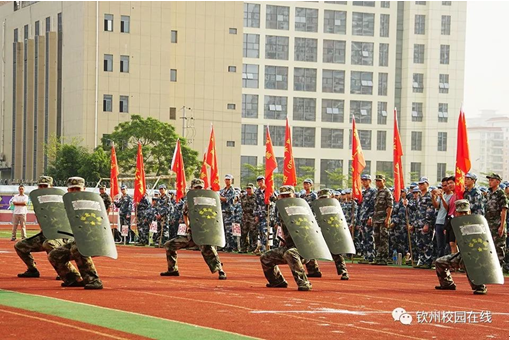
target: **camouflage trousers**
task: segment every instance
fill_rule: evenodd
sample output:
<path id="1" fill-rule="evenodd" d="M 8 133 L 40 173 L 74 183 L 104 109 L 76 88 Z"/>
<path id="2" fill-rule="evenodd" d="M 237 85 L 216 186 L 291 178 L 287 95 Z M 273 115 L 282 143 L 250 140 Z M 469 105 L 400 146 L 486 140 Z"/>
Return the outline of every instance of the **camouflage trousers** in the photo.
<path id="1" fill-rule="evenodd" d="M 362 255 L 364 259 L 369 261 L 373 261 L 374 257 L 374 231 L 373 226 L 364 226 L 361 233 L 362 235 Z"/>
<path id="2" fill-rule="evenodd" d="M 264 274 L 269 283 L 275 285 L 285 282 L 283 275 L 277 265 L 284 264 L 288 264 L 290 268 L 295 281 L 299 287 L 305 287 L 310 286 L 310 284 L 307 277 L 299 254 L 296 248 L 279 247 L 270 250 L 261 255 L 260 260 Z"/>
<path id="3" fill-rule="evenodd" d="M 250 252 L 254 251 L 257 247 L 258 232 L 256 223 L 253 214 L 243 214 L 242 222 L 241 226 L 241 230 L 240 247 L 242 252 Z"/>
<path id="4" fill-rule="evenodd" d="M 361 255 L 362 251 L 362 234 L 359 229 L 354 229 L 354 233 L 353 242 L 355 247 L 356 253 L 356 255 Z"/>
<path id="5" fill-rule="evenodd" d="M 497 254 L 500 264 L 502 267 L 505 265 L 506 243 L 507 232 L 504 233 L 502 237 L 499 236 L 498 231 L 499 224 L 494 228 L 490 228 L 493 239 Z M 490 225 L 490 227 L 494 227 L 494 225 Z"/>
<path id="6" fill-rule="evenodd" d="M 179 236 L 165 243 L 164 248 L 165 246 L 168 269 L 169 272 L 178 271 L 177 260 L 177 250 L 184 248 L 197 246 L 192 239 L 190 235 L 186 236 Z M 198 246 L 205 261 L 209 268 L 212 274 L 223 269 L 218 255 L 215 246 L 204 245 L 202 246 Z"/>
<path id="7" fill-rule="evenodd" d="M 237 250 L 237 243 L 236 239 L 233 235 L 232 230 L 232 222 L 233 224 L 232 217 L 228 214 L 224 214 L 223 219 L 224 225 L 224 229 L 226 241 L 225 251 L 226 250 L 228 251 Z"/>
<path id="8" fill-rule="evenodd" d="M 127 225 L 128 227 L 128 235 L 127 237 L 123 237 L 121 238 L 125 238 L 127 243 L 132 243 L 134 242 L 135 234 L 132 230 L 131 227 L 131 218 L 123 217 L 121 215 L 120 219 L 121 231 L 122 234 L 122 226 Z"/>
<path id="9" fill-rule="evenodd" d="M 62 246 L 66 243 L 67 239 L 62 239 L 48 240 L 41 232 L 31 237 L 17 242 L 14 246 L 16 252 L 20 258 L 26 265 L 29 271 L 36 271 L 37 269 L 36 264 L 33 257 L 31 253 L 34 252 L 41 252 L 45 251 L 47 253 L 51 252 L 55 248 Z"/>
<path id="10" fill-rule="evenodd" d="M 268 230 L 267 224 L 267 220 L 265 216 L 263 217 L 259 216 L 258 229 L 258 238 L 260 242 L 260 248 L 261 252 L 266 250 L 267 236 L 267 228 Z"/>
<path id="11" fill-rule="evenodd" d="M 64 283 L 69 284 L 82 280 L 87 284 L 99 280 L 99 276 L 98 275 L 91 257 L 84 257 L 78 250 L 76 243 L 73 241 L 68 243 L 51 251 L 48 255 L 48 259 L 55 269 Z M 71 260 L 75 261 L 79 271 L 79 274 L 70 262 Z"/>
<path id="12" fill-rule="evenodd" d="M 163 246 L 168 240 L 169 242 L 169 228 L 168 223 L 165 217 L 162 217 L 161 220 L 157 220 L 157 231 L 153 236 L 153 241 L 155 245 L 159 245 Z"/>
<path id="13" fill-rule="evenodd" d="M 402 254 L 404 257 L 409 250 L 409 244 L 406 227 L 404 226 L 397 226 L 392 230 L 390 231 L 389 235 L 390 251 L 396 250 L 397 252 Z"/>
<path id="14" fill-rule="evenodd" d="M 434 258 L 434 231 L 433 227 L 429 227 L 429 231 L 425 234 L 421 228 L 417 233 L 417 250 L 418 257 L 417 261 L 422 265 L 432 265 Z"/>
<path id="15" fill-rule="evenodd" d="M 149 223 L 145 222 L 141 219 L 139 219 L 137 224 L 138 232 L 138 242 L 142 244 L 148 245 L 149 243 Z"/>
<path id="16" fill-rule="evenodd" d="M 442 287 L 449 287 L 455 285 L 449 269 L 453 268 L 457 269 L 460 268 L 464 268 L 464 264 L 460 252 L 454 254 L 450 254 L 439 258 L 435 261 L 436 272 L 439 282 Z M 474 290 L 483 289 L 487 286 L 484 285 L 476 285 L 472 283 L 466 271 L 466 275 L 471 287 Z"/>
<path id="17" fill-rule="evenodd" d="M 376 259 L 386 261 L 389 257 L 389 239 L 388 228 L 382 223 L 373 223 L 374 230 L 373 237 L 374 237 L 374 241 L 376 248 Z"/>
<path id="18" fill-rule="evenodd" d="M 340 254 L 332 254 L 338 275 L 348 274 L 344 257 Z M 320 271 L 318 263 L 315 259 L 311 259 L 309 260 L 304 260 L 304 261 L 308 275 L 316 273 L 319 273 Z"/>

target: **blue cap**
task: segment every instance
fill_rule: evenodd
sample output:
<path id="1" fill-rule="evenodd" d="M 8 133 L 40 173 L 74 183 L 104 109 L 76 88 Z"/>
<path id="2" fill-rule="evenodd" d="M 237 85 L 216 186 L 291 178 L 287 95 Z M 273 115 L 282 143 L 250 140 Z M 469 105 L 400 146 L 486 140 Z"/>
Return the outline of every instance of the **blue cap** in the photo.
<path id="1" fill-rule="evenodd" d="M 430 186 L 429 188 L 430 190 L 434 190 L 438 188 L 434 186 Z"/>
<path id="2" fill-rule="evenodd" d="M 121 190 L 126 190 L 127 188 L 127 186 L 126 185 L 122 185 L 121 188 Z"/>
<path id="3" fill-rule="evenodd" d="M 345 194 L 351 194 L 351 189 L 349 188 L 344 190 L 345 192 Z"/>
<path id="4" fill-rule="evenodd" d="M 421 192 L 419 188 L 414 188 L 412 191 L 413 193 L 420 192 Z"/>
<path id="5" fill-rule="evenodd" d="M 166 189 L 166 185 L 165 184 L 161 184 L 160 186 L 159 184 L 159 189 Z"/>
<path id="6" fill-rule="evenodd" d="M 422 184 L 426 183 L 429 184 L 429 181 L 427 177 L 421 177 L 418 183 L 418 184 Z"/>
<path id="7" fill-rule="evenodd" d="M 371 180 L 371 176 L 368 174 L 364 174 L 361 176 L 361 180 Z"/>
<path id="8" fill-rule="evenodd" d="M 499 185 L 500 189 L 505 189 L 506 187 L 506 185 L 502 183 Z"/>
<path id="9" fill-rule="evenodd" d="M 477 179 L 477 175 L 473 173 L 468 173 L 464 176 L 467 178 L 468 178 L 472 179 L 476 181 Z"/>
<path id="10" fill-rule="evenodd" d="M 230 174 L 226 174 L 225 177 L 225 179 L 233 180 L 235 178 Z"/>
<path id="11" fill-rule="evenodd" d="M 413 181 L 410 185 L 410 187 L 414 187 L 418 186 L 418 183 L 414 182 Z"/>
<path id="12" fill-rule="evenodd" d="M 256 180 L 258 181 L 263 180 L 265 180 L 265 177 L 261 175 L 259 176 L 258 176 Z"/>
<path id="13" fill-rule="evenodd" d="M 333 195 L 336 196 L 340 196 L 338 195 L 344 194 L 342 190 L 342 192 L 337 191 L 333 191 Z"/>
<path id="14" fill-rule="evenodd" d="M 304 183 L 308 183 L 313 185 L 313 180 L 309 178 L 306 179 L 302 182 Z"/>

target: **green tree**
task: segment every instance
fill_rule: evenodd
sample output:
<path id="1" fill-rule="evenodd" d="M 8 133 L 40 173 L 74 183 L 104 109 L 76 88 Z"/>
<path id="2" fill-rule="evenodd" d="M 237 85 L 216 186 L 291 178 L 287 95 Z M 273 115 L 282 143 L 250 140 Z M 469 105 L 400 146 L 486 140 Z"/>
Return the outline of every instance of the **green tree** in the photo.
<path id="1" fill-rule="evenodd" d="M 170 168 L 177 139 L 181 140 L 181 148 L 187 177 L 198 173 L 202 162 L 197 159 L 199 153 L 188 147 L 184 138 L 178 136 L 173 126 L 150 117 L 144 119 L 139 115 L 132 115 L 130 121 L 123 122 L 117 125 L 114 130 L 107 138 L 103 138 L 103 145 L 107 147 L 112 140 L 115 144 L 118 163 L 122 174 L 134 175 L 136 167 L 136 158 L 139 140 L 141 142 L 144 160 L 144 166 L 146 174 L 164 175 L 169 173 Z"/>
<path id="2" fill-rule="evenodd" d="M 109 178 L 110 174 L 110 157 L 104 150 L 102 146 L 98 146 L 92 153 L 85 153 L 83 157 L 84 157 L 84 162 L 83 160 L 81 166 L 79 169 L 79 175 L 90 181 L 97 181 L 101 178 Z"/>

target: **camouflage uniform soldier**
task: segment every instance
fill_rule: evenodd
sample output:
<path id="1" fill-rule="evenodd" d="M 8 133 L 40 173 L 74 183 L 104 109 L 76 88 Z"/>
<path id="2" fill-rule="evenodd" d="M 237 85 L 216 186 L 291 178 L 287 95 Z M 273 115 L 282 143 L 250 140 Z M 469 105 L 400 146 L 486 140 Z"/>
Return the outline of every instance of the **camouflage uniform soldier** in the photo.
<path id="1" fill-rule="evenodd" d="M 426 268 L 432 268 L 434 248 L 433 239 L 435 220 L 435 210 L 433 206 L 431 194 L 428 188 L 429 185 L 428 178 L 422 177 L 418 183 L 419 188 L 421 192 L 419 196 L 418 201 L 416 204 L 416 219 L 414 227 L 416 230 L 417 239 L 418 259 L 417 267 Z"/>
<path id="2" fill-rule="evenodd" d="M 104 184 L 99 187 L 100 196 L 103 200 L 107 212 L 108 212 L 110 208 L 112 203 L 112 199 L 111 198 L 106 192 L 106 184 L 105 186 Z"/>
<path id="3" fill-rule="evenodd" d="M 376 260 L 374 264 L 381 265 L 386 265 L 389 251 L 389 244 L 388 227 L 390 226 L 390 222 L 393 205 L 393 196 L 387 187 L 385 187 L 385 175 L 376 175 L 376 180 L 377 192 L 375 200 L 373 216 L 368 219 L 367 225 L 372 225 L 374 229 L 374 238 L 376 249 Z"/>
<path id="4" fill-rule="evenodd" d="M 243 214 L 242 208 L 240 200 L 241 192 L 239 188 L 235 188 L 235 194 L 234 203 L 232 207 L 232 224 L 237 223 L 241 227 L 242 220 Z M 236 236 L 233 236 L 234 246 L 234 251 L 239 251 L 239 245 L 240 237 Z M 242 230 L 241 233 L 242 235 Z"/>
<path id="5" fill-rule="evenodd" d="M 406 198 L 407 194 L 405 189 L 402 189 L 400 201 L 394 205 L 394 209 L 392 212 L 392 219 L 390 235 L 390 250 L 395 250 L 405 256 L 409 249 L 408 242 L 408 236 L 406 212 L 406 206 L 403 202 L 407 200 Z"/>
<path id="6" fill-rule="evenodd" d="M 256 200 L 257 204 L 257 208 L 254 213 L 255 217 L 255 221 L 258 226 L 258 231 L 260 243 L 260 247 L 257 247 L 255 252 L 258 253 L 259 249 L 263 251 L 266 249 L 267 239 L 267 217 L 268 205 L 265 204 L 265 193 L 266 189 L 264 176 L 257 176 L 257 183 L 259 187 L 255 191 Z"/>
<path id="7" fill-rule="evenodd" d="M 451 276 L 450 269 L 464 268 L 462 257 L 460 252 L 444 256 L 435 261 L 436 272 L 440 285 L 434 288 L 438 290 L 456 290 L 456 285 Z M 471 215 L 469 201 L 464 199 L 455 201 L 456 212 L 455 216 Z M 487 293 L 487 287 L 483 284 L 478 286 L 474 284 L 466 273 L 467 278 L 470 285 L 473 290 L 475 295 L 483 295 Z"/>
<path id="8" fill-rule="evenodd" d="M 312 209 L 312 203 L 318 199 L 318 195 L 312 191 L 313 182 L 310 178 L 303 180 L 303 185 L 304 191 L 299 197 L 304 199 Z M 317 262 L 314 258 L 310 260 L 304 260 L 305 265 L 307 270 L 307 277 L 316 277 L 320 278 L 322 275 Z"/>
<path id="9" fill-rule="evenodd" d="M 190 222 L 188 216 L 189 211 L 187 202 L 184 203 L 183 213 L 184 221 L 188 228 L 188 236 L 178 236 L 165 243 L 166 256 L 168 265 L 168 271 L 160 273 L 161 276 L 180 276 L 177 264 L 177 250 L 189 247 L 195 247 L 196 245 L 192 238 L 190 228 Z M 207 245 L 198 246 L 206 263 L 210 269 L 211 273 L 219 272 L 219 280 L 224 280 L 228 278 L 222 268 L 222 264 L 220 260 L 215 247 Z M 205 183 L 200 179 L 193 179 L 191 183 L 191 189 L 203 189 Z"/>
<path id="10" fill-rule="evenodd" d="M 149 221 L 149 212 L 151 209 L 151 203 L 146 193 L 141 199 L 137 206 L 136 214 L 137 216 L 138 241 L 135 246 L 144 246 L 149 244 L 149 227 L 152 220 Z"/>
<path id="11" fill-rule="evenodd" d="M 179 225 L 184 223 L 183 213 L 183 209 L 186 202 L 186 197 L 182 197 L 175 205 L 174 214 L 173 213 L 176 228 L 174 232 L 173 233 L 172 238 L 173 238 L 177 237 L 177 233 Z"/>
<path id="12" fill-rule="evenodd" d="M 411 235 L 411 245 L 413 253 L 412 258 L 414 260 L 418 260 L 418 253 L 417 242 L 418 240 L 419 216 L 418 210 L 417 210 L 420 197 L 420 189 L 417 187 L 413 189 L 411 198 L 408 202 L 409 224 L 410 226 L 408 230 Z"/>
<path id="13" fill-rule="evenodd" d="M 480 189 L 476 187 L 477 175 L 473 173 L 467 173 L 465 177 L 465 189 L 463 197 L 469 201 L 471 208 L 471 213 L 480 215 L 485 216 L 484 199 L 480 190 Z"/>
<path id="14" fill-rule="evenodd" d="M 253 192 L 254 185 L 250 182 L 246 187 L 246 194 L 242 195 L 240 201 L 242 209 L 241 241 L 240 252 L 241 253 L 253 252 L 257 246 L 257 240 L 258 232 L 255 220 L 254 212 L 256 208 L 257 203 L 255 194 Z"/>
<path id="15" fill-rule="evenodd" d="M 61 279 L 64 281 L 61 285 L 63 287 L 83 287 L 86 289 L 102 289 L 103 285 L 98 275 L 91 257 L 84 257 L 79 251 L 75 241 L 64 244 L 64 245 L 53 250 L 48 254 L 48 258 L 53 267 L 56 269 Z M 67 180 L 68 192 L 77 192 L 85 190 L 85 180 L 80 177 L 71 177 Z M 79 270 L 79 274 L 75 271 L 70 262 L 70 260 L 74 260 Z"/>
<path id="16" fill-rule="evenodd" d="M 54 249 L 63 245 L 67 242 L 67 239 L 59 239 L 47 240 L 42 231 L 37 234 L 29 238 L 26 238 L 17 242 L 13 247 L 20 258 L 27 266 L 27 270 L 23 273 L 18 274 L 18 277 L 25 278 L 38 278 L 40 275 L 33 257 L 31 253 L 34 252 L 44 252 L 49 253 Z M 52 187 L 53 181 L 52 177 L 46 176 L 39 176 L 38 187 L 40 189 Z M 79 274 L 74 267 L 72 269 L 74 273 Z M 59 280 L 58 276 L 56 280 Z"/>
<path id="17" fill-rule="evenodd" d="M 487 177 L 489 180 L 489 186 L 486 205 L 485 208 L 486 212 L 485 217 L 487 220 L 494 242 L 500 263 L 504 267 L 506 238 L 507 234 L 506 227 L 506 217 L 508 209 L 508 203 L 509 203 L 504 191 L 500 188 L 501 178 L 498 174 L 493 173 Z"/>
<path id="18" fill-rule="evenodd" d="M 301 257 L 291 237 L 287 228 L 281 219 L 278 218 L 281 223 L 282 230 L 285 242 L 285 246 L 279 247 L 265 252 L 260 258 L 261 263 L 264 274 L 268 282 L 265 287 L 276 288 L 286 288 L 288 285 L 277 265 L 282 264 L 288 264 L 295 280 L 298 286 L 298 291 L 308 291 L 312 289 L 312 286 L 307 277 L 301 261 Z M 280 189 L 280 198 L 294 197 L 294 188 L 291 186 L 282 186 Z"/>
<path id="19" fill-rule="evenodd" d="M 122 228 L 122 226 L 127 225 L 129 234 L 128 232 L 127 242 L 128 244 L 134 240 L 134 233 L 131 229 L 131 215 L 132 211 L 133 201 L 132 197 L 127 193 L 127 188 L 125 185 L 121 185 L 121 197 L 114 201 L 115 206 L 119 209 L 120 224 Z"/>
<path id="20" fill-rule="evenodd" d="M 345 202 L 341 202 L 341 207 L 347 221 L 348 221 L 348 225 L 350 230 L 353 235 L 353 240 L 355 247 L 356 251 L 361 251 L 361 243 L 360 234 L 359 230 L 355 229 L 357 225 L 358 210 L 358 206 L 357 202 L 352 199 L 352 193 L 351 189 L 347 189 L 343 191 L 345 194 Z"/>
<path id="21" fill-rule="evenodd" d="M 222 209 L 226 241 L 225 251 L 230 252 L 236 249 L 236 245 L 235 240 L 232 234 L 233 212 L 233 208 L 235 195 L 235 191 L 231 184 L 233 176 L 228 173 L 225 177 L 225 187 L 220 192 L 220 198 Z"/>
<path id="22" fill-rule="evenodd" d="M 156 211 L 156 215 L 157 225 L 158 229 L 154 239 L 155 247 L 160 248 L 169 238 L 169 230 L 168 221 L 169 217 L 173 212 L 173 207 L 171 204 L 171 200 L 166 190 L 167 189 L 165 184 L 160 184 L 159 189 L 160 195 L 158 199 L 155 207 Z"/>
<path id="23" fill-rule="evenodd" d="M 374 210 L 375 200 L 377 192 L 375 188 L 370 187 L 371 180 L 371 176 L 365 174 L 360 177 L 364 188 L 363 191 L 363 197 L 360 209 L 358 213 L 358 228 L 361 232 L 362 242 L 362 251 L 363 259 L 357 263 L 366 264 L 373 261 L 374 255 L 374 243 L 373 228 L 371 224 L 368 224 L 368 219 L 373 216 Z"/>

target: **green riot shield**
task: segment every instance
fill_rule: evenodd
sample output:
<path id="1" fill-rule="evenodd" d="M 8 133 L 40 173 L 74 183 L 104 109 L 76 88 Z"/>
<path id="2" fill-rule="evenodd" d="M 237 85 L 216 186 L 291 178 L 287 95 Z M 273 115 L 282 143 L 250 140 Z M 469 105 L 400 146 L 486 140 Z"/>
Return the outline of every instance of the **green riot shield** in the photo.
<path id="1" fill-rule="evenodd" d="M 79 252 L 84 256 L 106 256 L 115 259 L 117 258 L 117 251 L 111 230 L 109 221 L 103 200 L 97 193 L 85 192 L 76 192 L 68 193 L 63 196 L 64 203 L 67 214 Z"/>
<path id="2" fill-rule="evenodd" d="M 219 195 L 215 192 L 211 190 L 190 190 L 187 194 L 187 201 L 189 210 L 188 214 L 193 240 L 197 245 L 206 245 L 224 247 L 226 243 L 223 225 L 223 220 Z"/>
<path id="3" fill-rule="evenodd" d="M 50 240 L 57 239 L 70 239 L 73 235 L 67 216 L 65 207 L 63 201 L 63 196 L 65 193 L 63 190 L 55 188 L 45 188 L 43 189 L 37 189 L 30 192 L 30 199 L 33 204 L 34 211 L 41 229 L 45 237 Z"/>
<path id="4" fill-rule="evenodd" d="M 475 285 L 490 284 L 504 284 L 504 279 L 491 233 L 486 219 L 480 215 L 468 215 L 466 216 L 460 216 L 452 219 L 451 223 L 462 258 L 469 278 Z"/>
<path id="5" fill-rule="evenodd" d="M 336 255 L 345 253 L 354 254 L 356 251 L 344 214 L 337 199 L 331 198 L 323 198 L 317 200 L 312 203 L 312 208 L 317 220 L 317 222 L 322 231 L 322 233 L 331 253 Z"/>
<path id="6" fill-rule="evenodd" d="M 278 213 L 286 226 L 301 256 L 306 259 L 318 259 L 331 261 L 332 257 L 325 240 L 309 206 L 305 200 L 300 198 L 284 198 L 276 202 Z"/>

